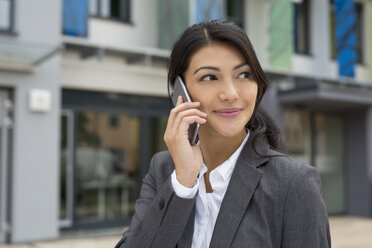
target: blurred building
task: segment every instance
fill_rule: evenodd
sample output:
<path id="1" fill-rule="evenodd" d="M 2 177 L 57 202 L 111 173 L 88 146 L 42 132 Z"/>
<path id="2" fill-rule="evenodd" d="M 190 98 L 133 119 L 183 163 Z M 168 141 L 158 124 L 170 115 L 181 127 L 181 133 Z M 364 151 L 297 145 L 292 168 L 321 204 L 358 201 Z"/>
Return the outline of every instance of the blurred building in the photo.
<path id="1" fill-rule="evenodd" d="M 271 82 L 263 103 L 282 127 L 286 136 L 288 154 L 317 167 L 322 177 L 323 191 L 329 214 L 372 216 L 372 47 L 367 44 L 372 44 L 372 0 L 187 0 L 56 0 L 52 1 L 0 0 L 0 242 L 19 242 L 58 238 L 63 231 L 124 226 L 129 223 L 142 180 L 147 171 L 151 155 L 166 148 L 162 139 L 170 107 L 166 83 L 166 69 L 170 46 L 183 29 L 206 18 L 220 18 L 233 21 L 245 29 Z"/>
<path id="2" fill-rule="evenodd" d="M 60 1 L 0 0 L 0 7 L 0 138 L 0 243 L 8 241 L 14 242 L 57 237 L 59 233 L 58 207 L 59 177 L 59 152 L 60 100 L 60 57 L 59 52 L 61 44 L 61 14 Z"/>

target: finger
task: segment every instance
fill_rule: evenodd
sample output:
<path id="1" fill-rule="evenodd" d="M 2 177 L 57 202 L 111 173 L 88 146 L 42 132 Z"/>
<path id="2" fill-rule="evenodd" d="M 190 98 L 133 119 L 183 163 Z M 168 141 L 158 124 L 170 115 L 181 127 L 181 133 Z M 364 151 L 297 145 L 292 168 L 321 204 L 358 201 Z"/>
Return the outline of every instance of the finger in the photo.
<path id="1" fill-rule="evenodd" d="M 200 106 L 200 103 L 198 102 L 187 102 L 179 104 L 180 98 L 182 99 L 182 97 L 180 96 L 177 101 L 177 106 L 173 108 L 170 112 L 168 119 L 167 125 L 171 126 L 172 124 L 175 120 L 179 113 L 180 112 L 184 111 L 191 108 L 195 109 Z"/>
<path id="2" fill-rule="evenodd" d="M 179 126 L 183 119 L 184 118 L 191 116 L 197 116 L 201 118 L 206 119 L 207 118 L 207 114 L 203 112 L 198 109 L 188 109 L 179 113 L 178 114 L 175 119 L 173 123 L 173 127 L 176 128 Z"/>
<path id="3" fill-rule="evenodd" d="M 182 96 L 180 94 L 177 98 L 176 106 L 173 108 L 171 110 L 168 118 L 167 127 L 172 125 L 171 124 L 175 121 L 174 120 L 176 117 L 178 112 L 175 108 L 181 104 L 182 104 L 183 100 Z"/>
<path id="4" fill-rule="evenodd" d="M 194 123 L 201 124 L 201 125 L 206 123 L 208 121 L 204 118 L 203 118 L 196 116 L 190 116 L 183 118 L 181 124 L 180 122 L 179 131 L 177 132 L 183 133 L 187 133 L 188 130 L 190 125 Z"/>
<path id="5" fill-rule="evenodd" d="M 187 140 L 188 138 L 188 130 L 191 124 L 196 123 L 200 124 L 201 125 L 206 123 L 208 121 L 204 118 L 196 115 L 190 115 L 192 116 L 188 116 L 184 117 L 178 126 L 172 125 L 174 126 L 167 126 L 167 128 L 164 134 L 163 138 L 167 145 L 168 146 L 170 142 L 174 141 L 175 139 L 179 139 L 179 138 Z M 183 137 L 183 138 L 180 137 L 184 136 Z"/>
<path id="6" fill-rule="evenodd" d="M 179 112 L 190 108 L 198 108 L 200 106 L 200 102 L 181 102 L 179 105 L 178 103 L 179 99 L 177 102 L 177 106 L 174 107 L 175 112 Z M 181 100 L 182 101 L 182 97 L 181 98 L 180 96 Z"/>

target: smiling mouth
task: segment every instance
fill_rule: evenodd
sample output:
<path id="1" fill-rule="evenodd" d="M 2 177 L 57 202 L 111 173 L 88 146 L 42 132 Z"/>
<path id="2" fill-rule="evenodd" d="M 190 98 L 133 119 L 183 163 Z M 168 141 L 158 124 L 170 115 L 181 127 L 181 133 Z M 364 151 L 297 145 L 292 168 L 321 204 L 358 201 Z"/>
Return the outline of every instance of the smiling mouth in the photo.
<path id="1" fill-rule="evenodd" d="M 227 118 L 233 118 L 240 114 L 240 112 L 243 110 L 239 108 L 230 108 L 228 109 L 223 109 L 214 111 L 216 114 L 222 117 Z"/>

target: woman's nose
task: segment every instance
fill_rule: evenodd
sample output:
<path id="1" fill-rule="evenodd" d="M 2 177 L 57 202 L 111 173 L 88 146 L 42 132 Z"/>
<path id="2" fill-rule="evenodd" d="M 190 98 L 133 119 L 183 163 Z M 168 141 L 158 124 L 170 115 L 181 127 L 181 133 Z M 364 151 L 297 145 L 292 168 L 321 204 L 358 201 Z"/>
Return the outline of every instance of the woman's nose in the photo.
<path id="1" fill-rule="evenodd" d="M 226 102 L 231 102 L 236 101 L 239 97 L 238 89 L 235 86 L 233 81 L 227 81 L 229 82 L 224 82 L 223 87 L 220 92 L 219 95 L 220 100 Z"/>

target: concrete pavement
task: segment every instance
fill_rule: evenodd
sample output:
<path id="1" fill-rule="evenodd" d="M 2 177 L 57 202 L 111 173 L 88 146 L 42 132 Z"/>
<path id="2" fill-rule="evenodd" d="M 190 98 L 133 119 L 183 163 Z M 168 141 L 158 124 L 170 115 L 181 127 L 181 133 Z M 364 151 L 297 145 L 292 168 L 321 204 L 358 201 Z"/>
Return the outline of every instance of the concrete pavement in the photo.
<path id="1" fill-rule="evenodd" d="M 372 219 L 368 218 L 350 217 L 331 217 L 330 220 L 332 243 L 332 248 L 372 248 Z M 123 230 L 115 230 L 111 232 L 101 233 L 97 234 L 97 231 L 86 233 L 77 233 L 70 235 L 64 234 L 62 238 L 57 240 L 49 241 L 35 242 L 24 244 L 4 245 L 0 245 L 0 248 L 113 248 L 120 238 L 120 232 Z"/>
<path id="2" fill-rule="evenodd" d="M 330 222 L 332 242 L 332 248 L 372 248 L 372 219 L 363 218 L 355 217 L 331 217 Z"/>

